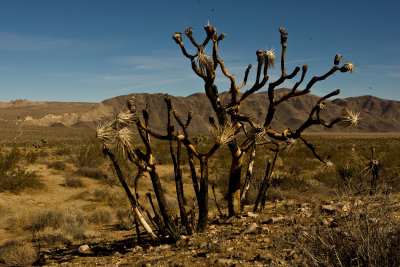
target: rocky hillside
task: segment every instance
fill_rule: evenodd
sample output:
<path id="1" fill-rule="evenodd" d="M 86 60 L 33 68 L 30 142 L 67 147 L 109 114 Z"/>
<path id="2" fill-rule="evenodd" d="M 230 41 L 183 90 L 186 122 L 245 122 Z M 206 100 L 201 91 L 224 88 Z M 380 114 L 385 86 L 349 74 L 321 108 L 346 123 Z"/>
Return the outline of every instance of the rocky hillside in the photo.
<path id="1" fill-rule="evenodd" d="M 0 120 L 4 124 L 16 125 L 15 124 L 46 127 L 74 127 L 83 128 L 88 127 L 94 129 L 98 123 L 109 119 L 125 107 L 127 100 L 133 95 L 124 95 L 105 100 L 100 103 L 77 103 L 16 101 L 0 105 Z M 385 100 L 370 96 L 361 96 L 349 98 L 340 98 L 330 101 L 323 112 L 323 116 L 327 120 L 343 113 L 348 109 L 359 111 L 361 118 L 358 131 L 369 132 L 393 132 L 400 131 L 400 101 Z M 274 128 L 280 130 L 289 127 L 294 129 L 307 119 L 309 112 L 318 100 L 317 96 L 311 94 L 288 100 L 279 106 L 273 124 Z M 187 112 L 193 111 L 194 116 L 190 128 L 191 133 L 208 133 L 208 117 L 214 115 L 205 93 L 197 93 L 186 97 L 172 97 L 173 104 L 182 117 L 186 117 Z M 163 94 L 142 94 L 135 94 L 138 110 L 142 109 L 147 105 L 150 112 L 150 123 L 152 128 L 158 131 L 165 131 L 166 125 L 166 108 Z M 268 105 L 267 92 L 260 92 L 249 97 L 242 109 L 242 113 L 251 117 L 260 124 L 265 118 Z M 315 125 L 309 131 L 317 132 L 327 130 Z M 230 95 L 222 93 L 221 98 L 224 104 Z M 336 127 L 328 131 L 343 131 L 343 129 Z M 284 93 L 287 89 L 277 90 L 277 95 Z"/>

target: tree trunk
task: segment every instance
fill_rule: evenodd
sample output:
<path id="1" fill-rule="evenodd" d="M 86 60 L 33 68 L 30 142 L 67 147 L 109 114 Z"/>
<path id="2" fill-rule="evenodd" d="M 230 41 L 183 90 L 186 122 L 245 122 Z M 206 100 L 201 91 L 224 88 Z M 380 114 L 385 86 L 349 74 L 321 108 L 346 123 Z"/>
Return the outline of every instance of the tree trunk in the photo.
<path id="1" fill-rule="evenodd" d="M 241 169 L 242 171 L 243 158 L 245 154 L 246 153 L 241 153 L 235 152 L 237 153 L 232 153 L 232 159 L 230 173 L 229 177 L 228 194 L 228 201 L 229 217 L 234 216 L 240 213 L 241 212 L 240 195 Z"/>
<path id="2" fill-rule="evenodd" d="M 272 176 L 279 151 L 276 151 L 272 163 L 269 161 L 267 166 L 265 175 L 255 203 L 253 210 L 253 211 L 257 213 L 259 204 L 261 204 L 262 209 L 263 208 L 265 207 L 265 203 L 266 195 L 270 185 Z"/>
<path id="3" fill-rule="evenodd" d="M 201 174 L 200 183 L 200 189 L 198 201 L 199 212 L 199 216 L 198 220 L 197 229 L 198 232 L 203 232 L 207 229 L 208 223 L 208 160 L 205 156 L 201 156 L 200 159 L 200 170 Z"/>
<path id="4" fill-rule="evenodd" d="M 166 227 L 168 228 L 168 226 L 172 228 L 173 229 L 174 228 L 174 224 L 171 213 L 166 202 L 165 196 L 163 191 L 159 177 L 156 171 L 155 170 L 155 166 L 152 166 L 152 171 L 149 172 L 152 182 L 155 193 L 159 207 L 162 216 Z"/>
<path id="5" fill-rule="evenodd" d="M 254 168 L 254 164 L 256 153 L 256 144 L 254 144 L 252 148 L 252 151 L 250 155 L 248 166 L 246 174 L 246 177 L 242 187 L 240 199 L 241 205 L 241 211 L 243 211 L 244 205 L 244 201 L 246 197 L 248 191 L 250 187 L 250 182 L 253 172 Z"/>
<path id="6" fill-rule="evenodd" d="M 187 212 L 186 214 L 183 186 L 182 178 L 181 159 L 181 143 L 182 142 L 178 141 L 177 146 L 177 153 L 176 158 L 173 152 L 172 143 L 170 140 L 170 150 L 172 161 L 173 159 L 174 167 L 175 181 L 177 197 L 180 213 L 181 221 L 184 226 L 186 229 L 188 235 L 192 235 L 192 230 L 187 219 Z"/>
<path id="7" fill-rule="evenodd" d="M 190 166 L 191 175 L 193 186 L 195 193 L 197 199 L 198 199 L 200 195 L 199 186 L 197 178 L 196 170 L 195 165 L 193 153 L 190 149 L 187 149 L 189 166 Z"/>

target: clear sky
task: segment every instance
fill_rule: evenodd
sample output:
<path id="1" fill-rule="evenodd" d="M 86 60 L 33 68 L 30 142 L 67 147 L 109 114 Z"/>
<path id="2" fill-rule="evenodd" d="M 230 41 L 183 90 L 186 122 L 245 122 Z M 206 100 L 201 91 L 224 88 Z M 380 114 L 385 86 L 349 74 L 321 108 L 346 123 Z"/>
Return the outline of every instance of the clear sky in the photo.
<path id="1" fill-rule="evenodd" d="M 400 1 L 354 0 L 317 1 L 305 0 L 268 1 L 236 0 L 225 1 L 191 0 L 174 1 L 170 0 L 143 1 L 107 0 L 0 0 L 0 101 L 9 101 L 15 99 L 28 99 L 32 101 L 81 101 L 98 102 L 111 97 L 133 93 L 166 93 L 182 96 L 204 91 L 202 80 L 192 73 L 189 62 L 181 53 L 180 49 L 171 38 L 174 32 L 183 31 L 189 25 L 195 29 L 194 35 L 200 41 L 205 37 L 204 26 L 209 20 L 219 33 L 224 32 L 228 35 L 220 44 L 220 55 L 227 65 L 227 69 L 242 81 L 247 64 L 251 63 L 256 66 L 256 49 L 274 48 L 280 58 L 279 27 L 285 27 L 288 33 L 287 68 L 289 74 L 294 67 L 308 64 L 310 70 L 305 78 L 323 74 L 332 67 L 335 54 L 340 52 L 345 60 L 352 62 L 357 66 L 355 73 L 338 73 L 313 87 L 312 93 L 322 95 L 338 88 L 342 90 L 341 97 L 372 95 L 382 98 L 400 100 Z M 226 91 L 230 86 L 220 72 L 216 82 L 221 91 Z M 271 82 L 278 77 L 280 68 L 275 68 L 270 75 Z M 183 38 L 188 50 L 194 52 L 187 39 Z M 284 85 L 289 87 L 297 81 L 297 77 Z M 250 84 L 254 76 L 254 67 L 248 83 Z"/>

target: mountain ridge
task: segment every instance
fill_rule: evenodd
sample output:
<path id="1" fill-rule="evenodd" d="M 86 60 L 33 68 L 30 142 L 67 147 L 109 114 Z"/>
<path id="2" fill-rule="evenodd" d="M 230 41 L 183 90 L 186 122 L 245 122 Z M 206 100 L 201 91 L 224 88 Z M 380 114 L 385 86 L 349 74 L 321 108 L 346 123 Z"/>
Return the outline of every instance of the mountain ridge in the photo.
<path id="1" fill-rule="evenodd" d="M 0 104 L 0 121 L 17 121 L 24 125 L 29 125 L 45 127 L 59 127 L 63 125 L 67 127 L 87 127 L 93 129 L 100 123 L 110 119 L 127 106 L 126 102 L 131 96 L 135 96 L 138 111 L 141 115 L 141 110 L 147 106 L 150 114 L 150 125 L 152 129 L 164 132 L 166 128 L 167 117 L 164 99 L 165 94 L 135 93 L 106 99 L 99 103 L 71 102 L 31 102 L 26 100 Z M 342 114 L 348 109 L 361 113 L 358 131 L 365 132 L 400 132 L 400 101 L 382 99 L 369 95 L 355 97 L 330 99 L 321 113 L 324 120 L 329 120 Z M 193 110 L 193 117 L 188 131 L 193 134 L 203 134 L 208 133 L 209 124 L 208 118 L 215 115 L 205 93 L 195 93 L 186 97 L 178 96 L 171 96 L 172 103 L 182 119 L 186 119 L 188 113 Z M 279 131 L 288 128 L 294 129 L 300 126 L 308 117 L 311 110 L 320 98 L 312 93 L 298 97 L 291 98 L 279 105 L 271 127 Z M 267 92 L 263 91 L 249 96 L 242 107 L 242 114 L 250 117 L 257 123 L 262 124 L 266 115 L 269 102 Z M 335 127 L 331 129 L 325 129 L 320 126 L 311 126 L 307 131 L 315 132 L 326 131 L 343 131 L 343 128 Z M 222 103 L 226 103 L 230 96 L 228 92 L 222 92 L 220 98 Z M 283 88 L 275 91 L 277 97 L 287 92 L 288 89 Z M 179 130 L 178 125 L 174 129 Z"/>

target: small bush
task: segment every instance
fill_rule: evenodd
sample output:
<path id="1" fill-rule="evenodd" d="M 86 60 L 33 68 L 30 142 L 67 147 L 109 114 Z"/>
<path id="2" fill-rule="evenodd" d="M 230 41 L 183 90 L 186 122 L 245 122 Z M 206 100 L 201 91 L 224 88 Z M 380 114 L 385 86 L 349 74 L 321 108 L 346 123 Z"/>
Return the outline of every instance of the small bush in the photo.
<path id="1" fill-rule="evenodd" d="M 400 266 L 400 221 L 391 212 L 393 204 L 388 202 L 385 198 L 366 198 L 355 203 L 351 208 L 349 214 L 337 214 L 332 222 L 327 225 L 320 225 L 307 229 L 297 229 L 295 245 L 306 258 L 305 265 L 318 266 Z"/>
<path id="2" fill-rule="evenodd" d="M 91 197 L 91 193 L 89 191 L 85 190 L 85 191 L 80 192 L 75 195 L 76 196 L 74 196 L 70 198 L 74 200 L 78 199 L 85 200 L 89 200 Z"/>
<path id="3" fill-rule="evenodd" d="M 66 209 L 36 210 L 28 212 L 21 217 L 18 223 L 23 228 L 29 230 L 38 242 L 43 242 L 49 245 L 72 244 L 73 241 L 86 239 L 89 235 L 85 228 L 87 225 L 88 221 L 86 217 L 81 211 L 68 208 Z"/>
<path id="4" fill-rule="evenodd" d="M 9 153 L 5 154 L 3 158 L 0 162 L 3 166 L 1 167 L 0 168 L 6 171 L 11 169 L 15 167 L 15 166 L 19 161 L 21 157 L 21 153 L 18 147 L 14 146 Z"/>
<path id="5" fill-rule="evenodd" d="M 89 218 L 89 222 L 96 224 L 104 224 L 112 222 L 113 216 L 110 210 L 109 209 L 99 208 L 94 211 L 93 212 Z"/>
<path id="6" fill-rule="evenodd" d="M 78 168 L 77 173 L 77 174 L 85 176 L 91 178 L 102 180 L 106 180 L 108 177 L 108 176 L 103 170 L 99 168 L 89 167 L 81 167 L 83 168 Z"/>
<path id="7" fill-rule="evenodd" d="M 102 153 L 101 146 L 98 140 L 94 139 L 89 139 L 85 143 L 78 147 L 77 151 L 76 151 L 72 157 L 72 160 L 75 166 L 79 168 L 87 167 L 91 167 L 92 168 L 101 165 L 101 163 L 105 161 L 105 160 Z"/>
<path id="8" fill-rule="evenodd" d="M 38 256 L 36 251 L 32 245 L 32 244 L 25 242 L 12 241 L 8 241 L 0 247 L 0 260 L 4 263 L 9 266 L 29 266 L 33 264 L 37 260 Z"/>
<path id="9" fill-rule="evenodd" d="M 82 179 L 78 177 L 65 177 L 65 184 L 67 187 L 74 188 L 81 188 L 85 187 L 85 186 Z"/>
<path id="10" fill-rule="evenodd" d="M 118 222 L 117 224 L 117 228 L 121 230 L 131 230 L 135 226 L 134 219 L 132 213 L 129 209 L 125 209 L 123 210 L 118 210 L 117 213 L 117 218 Z"/>
<path id="11" fill-rule="evenodd" d="M 113 191 L 105 189 L 96 189 L 94 193 L 94 201 L 107 203 L 111 206 L 117 206 L 126 205 L 127 203 L 127 198 L 125 194 L 123 192 L 119 191 Z"/>
<path id="12" fill-rule="evenodd" d="M 63 227 L 62 226 L 65 222 L 65 215 L 62 210 L 56 209 L 52 209 L 54 210 L 48 210 L 44 211 L 38 210 L 32 212 L 28 215 L 30 220 L 27 226 L 25 227 L 34 232 L 45 230 L 43 229 L 47 228 L 51 228 L 49 227 L 56 229 Z"/>
<path id="13" fill-rule="evenodd" d="M 0 192 L 5 191 L 9 191 L 13 193 L 19 193 L 23 190 L 28 188 L 35 189 L 40 189 L 44 187 L 44 185 L 41 181 L 39 176 L 34 172 L 26 171 L 20 168 L 18 168 L 2 173 L 0 171 Z"/>
<path id="14" fill-rule="evenodd" d="M 49 163 L 46 165 L 50 168 L 61 171 L 65 171 L 67 169 L 67 165 L 64 162 L 60 161 L 54 161 Z"/>
<path id="15" fill-rule="evenodd" d="M 25 154 L 25 158 L 28 164 L 32 164 L 36 162 L 39 156 L 39 153 L 34 151 L 30 151 Z"/>
<path id="16" fill-rule="evenodd" d="M 61 156 L 70 155 L 72 152 L 71 148 L 65 145 L 61 145 L 63 146 L 59 147 L 55 150 L 54 150 L 52 154 L 56 156 Z"/>

